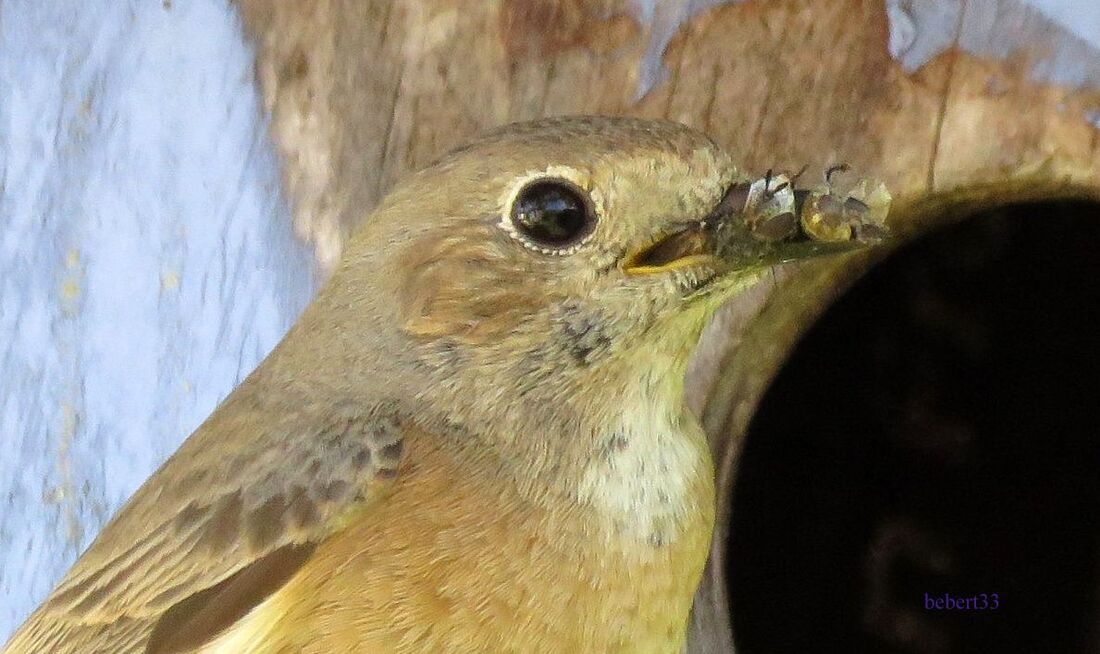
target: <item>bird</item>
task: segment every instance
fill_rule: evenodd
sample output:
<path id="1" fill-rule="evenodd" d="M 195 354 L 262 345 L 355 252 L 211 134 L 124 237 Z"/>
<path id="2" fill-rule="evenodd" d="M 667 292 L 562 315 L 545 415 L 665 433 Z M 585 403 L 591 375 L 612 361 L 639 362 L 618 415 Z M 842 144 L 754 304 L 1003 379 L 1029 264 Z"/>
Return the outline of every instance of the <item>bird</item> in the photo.
<path id="1" fill-rule="evenodd" d="M 283 340 L 125 504 L 2 650 L 6 654 L 450 652 L 680 652 L 715 521 L 713 467 L 704 431 L 683 402 L 684 370 L 702 329 L 720 304 L 747 291 L 780 263 L 844 252 L 864 244 L 819 243 L 784 226 L 776 237 L 751 219 L 760 189 L 709 136 L 674 122 L 580 115 L 507 125 L 459 147 L 397 183 L 349 239 L 342 261 Z M 762 188 L 775 203 L 769 178 Z"/>

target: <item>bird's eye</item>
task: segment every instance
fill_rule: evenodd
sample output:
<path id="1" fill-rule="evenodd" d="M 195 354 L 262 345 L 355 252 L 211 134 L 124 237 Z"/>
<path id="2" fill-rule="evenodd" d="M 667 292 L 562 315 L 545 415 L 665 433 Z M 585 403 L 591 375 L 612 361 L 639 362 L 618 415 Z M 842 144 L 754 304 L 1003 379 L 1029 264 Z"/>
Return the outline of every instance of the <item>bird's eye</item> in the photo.
<path id="1" fill-rule="evenodd" d="M 587 194 L 570 182 L 557 179 L 544 179 L 529 184 L 520 190 L 511 208 L 511 221 L 516 233 L 540 248 L 566 249 L 581 242 L 595 228 L 596 218 Z"/>

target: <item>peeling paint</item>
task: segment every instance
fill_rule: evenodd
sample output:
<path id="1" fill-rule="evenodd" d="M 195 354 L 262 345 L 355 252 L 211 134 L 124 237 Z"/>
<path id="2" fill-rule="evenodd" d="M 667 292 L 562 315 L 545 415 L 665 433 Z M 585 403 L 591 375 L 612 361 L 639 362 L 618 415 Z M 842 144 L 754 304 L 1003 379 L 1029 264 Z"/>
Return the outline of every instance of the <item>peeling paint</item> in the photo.
<path id="1" fill-rule="evenodd" d="M 909 0 L 886 0 L 885 6 L 890 28 L 888 47 L 891 56 L 908 72 L 914 72 L 934 57 L 950 48 L 956 39 L 961 11 L 961 2 L 957 0 L 937 0 L 931 1 Z"/>
<path id="2" fill-rule="evenodd" d="M 743 0 L 634 0 L 635 18 L 649 37 L 638 68 L 638 83 L 636 99 L 640 99 L 658 84 L 666 80 L 667 72 L 663 64 L 663 56 L 666 48 L 681 26 L 703 11 L 718 6 Z"/>
<path id="3" fill-rule="evenodd" d="M 269 145 L 253 73 L 253 54 L 246 48 L 234 10 L 220 0 L 194 0 L 165 11 L 161 3 L 92 0 L 82 3 L 0 2 L 0 303 L 0 644 L 43 597 L 119 506 L 275 344 L 313 293 L 310 252 L 292 239 L 288 209 L 277 193 L 278 165 Z"/>
<path id="4" fill-rule="evenodd" d="M 1085 120 L 1100 130 L 1100 108 L 1085 110 Z"/>
<path id="5" fill-rule="evenodd" d="M 969 0 L 964 4 L 959 0 L 887 0 L 886 8 L 890 23 L 889 53 L 910 73 L 953 46 L 956 40 L 961 51 L 977 56 L 996 59 L 1005 59 L 1023 54 L 1030 59 L 1032 80 L 1079 88 L 1100 89 L 1100 3 L 1042 0 Z"/>
<path id="6" fill-rule="evenodd" d="M 1100 50 L 1100 4 L 1092 0 L 1023 0 L 1024 4 L 1031 6 L 1071 33 L 1089 44 L 1096 50 Z"/>
<path id="7" fill-rule="evenodd" d="M 1077 89 L 1100 89 L 1100 3 L 1089 0 L 966 0 L 885 0 L 884 6 L 889 22 L 888 50 L 907 72 L 914 72 L 956 44 L 962 51 L 978 56 L 1002 60 L 1023 54 L 1029 57 L 1032 80 L 1062 85 Z M 638 69 L 638 99 L 665 80 L 667 74 L 662 59 L 669 42 L 683 25 L 704 11 L 720 5 L 736 3 L 745 0 L 634 0 L 635 16 L 649 38 Z"/>

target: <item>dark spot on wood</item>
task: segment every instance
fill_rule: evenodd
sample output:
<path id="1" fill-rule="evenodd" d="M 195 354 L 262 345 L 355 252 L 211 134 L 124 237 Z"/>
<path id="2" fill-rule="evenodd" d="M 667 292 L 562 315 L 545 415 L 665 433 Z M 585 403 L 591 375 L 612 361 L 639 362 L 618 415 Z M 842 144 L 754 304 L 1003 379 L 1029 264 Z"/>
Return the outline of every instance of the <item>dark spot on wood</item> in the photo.
<path id="1" fill-rule="evenodd" d="M 506 0 L 501 7 L 499 15 L 499 26 L 502 42 L 511 59 L 540 58 L 565 50 L 583 48 L 598 54 L 610 53 L 621 48 L 639 35 L 639 29 L 635 20 L 626 14 L 600 15 L 599 9 L 582 0 Z"/>
<path id="2" fill-rule="evenodd" d="M 286 59 L 280 71 L 279 76 L 280 81 L 285 83 L 300 80 L 306 77 L 309 71 L 309 60 L 304 50 L 297 50 Z"/>

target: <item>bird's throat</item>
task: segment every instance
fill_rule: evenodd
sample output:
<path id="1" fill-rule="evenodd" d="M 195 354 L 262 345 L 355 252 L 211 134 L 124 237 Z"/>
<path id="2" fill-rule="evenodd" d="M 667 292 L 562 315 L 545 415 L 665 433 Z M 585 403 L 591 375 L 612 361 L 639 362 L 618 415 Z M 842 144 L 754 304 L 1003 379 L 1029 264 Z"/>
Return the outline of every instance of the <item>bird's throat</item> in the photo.
<path id="1" fill-rule="evenodd" d="M 675 546 L 687 530 L 710 529 L 713 511 L 713 466 L 704 434 L 696 419 L 684 406 L 682 400 L 682 364 L 677 357 L 662 358 L 650 356 L 609 417 L 604 430 L 607 435 L 598 455 L 591 460 L 580 481 L 579 496 L 605 520 L 613 536 L 624 544 L 657 547 Z"/>

